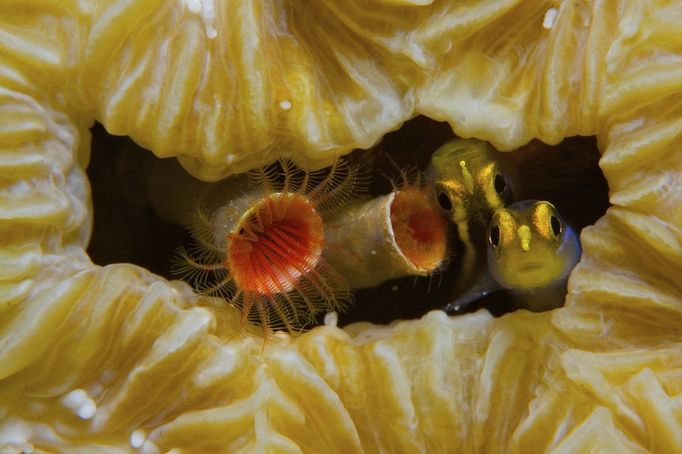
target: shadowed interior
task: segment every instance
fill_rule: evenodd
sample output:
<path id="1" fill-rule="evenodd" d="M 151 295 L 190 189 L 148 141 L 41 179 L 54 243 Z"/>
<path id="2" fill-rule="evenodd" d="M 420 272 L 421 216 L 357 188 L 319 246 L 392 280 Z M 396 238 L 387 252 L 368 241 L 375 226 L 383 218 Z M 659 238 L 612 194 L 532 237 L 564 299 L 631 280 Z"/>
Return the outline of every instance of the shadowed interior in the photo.
<path id="1" fill-rule="evenodd" d="M 313 273 L 321 256 L 324 237 L 322 219 L 313 206 L 305 197 L 294 194 L 275 194 L 264 199 L 249 210 L 231 236 L 227 259 L 227 264 L 238 286 L 243 290 L 268 295 L 289 292 L 297 287 L 301 277 Z"/>
<path id="2" fill-rule="evenodd" d="M 398 192 L 391 206 L 391 220 L 396 242 L 405 256 L 419 269 L 431 272 L 442 264 L 445 258 L 447 249 L 447 231 L 444 219 L 433 205 L 427 191 L 414 187 L 408 187 Z"/>
<path id="3" fill-rule="evenodd" d="M 93 151 L 88 173 L 92 188 L 95 222 L 88 253 L 94 262 L 101 265 L 125 262 L 137 264 L 169 279 L 175 277 L 171 272 L 172 258 L 178 246 L 192 244 L 191 236 L 183 227 L 167 223 L 155 213 L 146 197 L 150 180 L 150 169 L 160 162 L 153 154 L 139 147 L 128 138 L 109 135 L 99 124 L 93 128 Z M 535 181 L 528 198 L 550 200 L 577 232 L 596 221 L 608 208 L 608 186 L 597 164 L 600 157 L 595 137 L 571 137 L 552 147 L 535 140 L 513 153 L 524 158 L 520 170 L 523 181 Z M 405 278 L 392 280 L 374 288 L 355 291 L 355 303 L 339 316 L 339 324 L 344 325 L 357 321 L 387 323 L 397 319 L 418 318 L 430 310 L 442 308 L 455 297 L 452 291 L 460 271 L 461 244 L 451 226 L 446 226 L 450 237 L 446 264 L 431 278 Z M 393 181 L 400 177 L 401 169 L 413 167 L 425 169 L 434 150 L 455 136 L 449 125 L 420 116 L 408 121 L 398 130 L 387 134 L 372 151 L 358 150 L 350 155 L 350 162 L 371 170 L 370 194 L 374 196 L 386 194 L 394 190 Z M 470 306 L 466 311 L 474 311 L 484 307 L 497 316 L 513 310 L 506 295 L 494 294 Z M 322 276 L 335 293 L 339 286 L 331 273 L 326 271 Z M 579 173 L 582 177 L 578 183 L 565 177 L 562 168 L 572 175 Z M 304 282 L 306 295 L 319 294 L 319 290 Z M 122 218 L 132 219 L 136 222 L 120 223 Z M 325 298 L 333 293 L 324 286 Z M 320 311 L 319 322 L 325 315 Z"/>

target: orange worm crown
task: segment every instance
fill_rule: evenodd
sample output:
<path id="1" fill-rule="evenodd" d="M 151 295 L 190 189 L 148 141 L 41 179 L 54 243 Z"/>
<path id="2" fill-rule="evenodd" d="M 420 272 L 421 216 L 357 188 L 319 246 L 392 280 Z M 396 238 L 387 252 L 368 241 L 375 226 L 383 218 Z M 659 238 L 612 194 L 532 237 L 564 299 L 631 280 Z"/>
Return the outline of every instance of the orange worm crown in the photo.
<path id="1" fill-rule="evenodd" d="M 392 183 L 396 195 L 390 210 L 391 221 L 396 243 L 407 258 L 419 269 L 429 270 L 429 275 L 442 268 L 447 256 L 447 245 L 448 241 L 447 224 L 434 204 L 425 184 L 425 177 L 414 168 L 400 169 L 400 181 Z"/>
<path id="2" fill-rule="evenodd" d="M 250 172 L 251 191 L 209 213 L 206 209 L 198 207 L 190 227 L 195 243 L 189 251 L 181 249 L 173 271 L 192 283 L 199 294 L 221 297 L 241 309 L 241 327 L 245 326 L 247 321 L 262 326 L 266 337 L 276 330 L 285 329 L 292 334 L 298 332 L 314 320 L 317 314 L 324 311 L 341 311 L 348 305 L 352 297 L 345 280 L 323 260 L 322 252 L 325 245 L 324 222 L 364 189 L 365 180 L 357 168 L 340 159 L 328 170 L 309 172 L 297 168 L 287 159 L 276 164 Z"/>

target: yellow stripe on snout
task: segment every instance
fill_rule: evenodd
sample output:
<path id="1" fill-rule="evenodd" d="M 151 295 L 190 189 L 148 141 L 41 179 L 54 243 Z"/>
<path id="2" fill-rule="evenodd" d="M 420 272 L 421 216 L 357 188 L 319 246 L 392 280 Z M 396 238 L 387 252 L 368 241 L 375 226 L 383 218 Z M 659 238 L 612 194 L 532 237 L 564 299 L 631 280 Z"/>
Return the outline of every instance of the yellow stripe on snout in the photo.
<path id="1" fill-rule="evenodd" d="M 530 229 L 527 225 L 523 225 L 518 228 L 517 233 L 520 242 L 521 248 L 525 253 L 529 251 L 532 234 Z"/>
<path id="2" fill-rule="evenodd" d="M 473 177 L 471 173 L 467 167 L 466 161 L 462 160 L 459 163 L 461 169 L 463 182 L 464 182 L 466 190 L 472 195 L 474 191 L 474 181 Z"/>

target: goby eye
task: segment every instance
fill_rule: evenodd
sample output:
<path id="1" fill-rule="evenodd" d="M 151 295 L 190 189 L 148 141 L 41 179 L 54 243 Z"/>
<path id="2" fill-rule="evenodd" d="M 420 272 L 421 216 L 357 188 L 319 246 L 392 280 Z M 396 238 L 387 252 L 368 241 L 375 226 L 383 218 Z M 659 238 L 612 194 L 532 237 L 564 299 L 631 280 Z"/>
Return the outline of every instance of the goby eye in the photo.
<path id="1" fill-rule="evenodd" d="M 448 195 L 442 190 L 438 191 L 437 199 L 439 206 L 442 210 L 446 212 L 450 212 L 452 210 L 453 206 L 452 202 Z"/>
<path id="2" fill-rule="evenodd" d="M 507 183 L 506 179 L 503 174 L 499 173 L 497 173 L 494 178 L 494 188 L 498 195 L 503 195 L 505 192 L 507 188 Z"/>
<path id="3" fill-rule="evenodd" d="M 551 215 L 550 218 L 550 224 L 552 232 L 555 238 L 559 236 L 562 232 L 563 228 L 561 221 L 557 216 Z"/>
<path id="4" fill-rule="evenodd" d="M 500 235 L 500 231 L 499 226 L 495 225 L 489 229 L 488 239 L 491 245 L 495 248 L 499 247 Z"/>

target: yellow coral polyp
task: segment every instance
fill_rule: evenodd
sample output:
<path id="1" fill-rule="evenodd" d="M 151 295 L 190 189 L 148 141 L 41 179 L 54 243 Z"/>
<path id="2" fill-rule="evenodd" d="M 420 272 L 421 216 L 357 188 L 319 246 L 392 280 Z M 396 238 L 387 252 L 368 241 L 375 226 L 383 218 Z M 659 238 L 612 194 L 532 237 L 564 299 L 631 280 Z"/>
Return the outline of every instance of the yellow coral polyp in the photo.
<path id="1" fill-rule="evenodd" d="M 590 452 L 679 452 L 682 446 L 682 303 L 679 277 L 682 273 L 682 69 L 679 2 L 624 0 L 577 2 L 498 0 L 472 2 L 364 0 L 214 2 L 5 0 L 0 6 L 0 443 L 5 450 L 146 450 L 320 452 Z M 90 155 L 90 127 L 96 119 L 112 134 L 128 135 L 160 157 L 176 156 L 196 177 L 212 181 L 286 156 L 306 167 L 320 167 L 355 148 L 367 148 L 416 113 L 449 122 L 457 135 L 490 141 L 499 149 L 509 150 L 536 138 L 551 144 L 571 135 L 597 135 L 613 207 L 594 225 L 582 231 L 583 257 L 571 276 L 565 308 L 538 314 L 519 311 L 494 320 L 486 311 L 451 319 L 441 312 L 383 327 L 362 323 L 340 329 L 326 325 L 297 338 L 285 338 L 261 354 L 262 339 L 236 336 L 240 316 L 235 310 L 219 310 L 179 281 L 169 282 L 133 264 L 94 265 L 85 252 L 94 218 L 85 170 Z M 549 9 L 557 9 L 553 21 L 544 20 Z"/>

